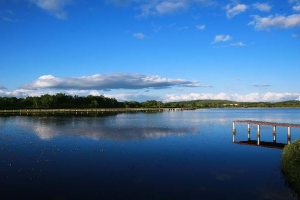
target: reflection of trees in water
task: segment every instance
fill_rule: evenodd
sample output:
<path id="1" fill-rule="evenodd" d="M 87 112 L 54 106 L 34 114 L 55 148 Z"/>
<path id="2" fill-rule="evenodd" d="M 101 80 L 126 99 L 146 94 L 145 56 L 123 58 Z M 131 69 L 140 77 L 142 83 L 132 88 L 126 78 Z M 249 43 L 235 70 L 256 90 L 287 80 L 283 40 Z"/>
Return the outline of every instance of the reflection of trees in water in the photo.
<path id="1" fill-rule="evenodd" d="M 159 125 L 154 123 L 153 124 L 146 121 L 140 121 L 139 119 L 140 124 L 135 123 L 136 121 L 134 120 L 130 122 L 130 120 L 123 121 L 112 116 L 105 116 L 98 117 L 82 117 L 72 116 L 68 117 L 64 116 L 50 116 L 28 117 L 14 117 L 10 118 L 14 124 L 21 127 L 32 131 L 41 139 L 50 139 L 54 137 L 60 136 L 83 137 L 95 139 L 120 140 L 145 139 L 150 138 L 156 138 L 174 135 L 181 135 L 198 132 L 195 129 L 187 126 L 175 124 L 172 127 Z"/>

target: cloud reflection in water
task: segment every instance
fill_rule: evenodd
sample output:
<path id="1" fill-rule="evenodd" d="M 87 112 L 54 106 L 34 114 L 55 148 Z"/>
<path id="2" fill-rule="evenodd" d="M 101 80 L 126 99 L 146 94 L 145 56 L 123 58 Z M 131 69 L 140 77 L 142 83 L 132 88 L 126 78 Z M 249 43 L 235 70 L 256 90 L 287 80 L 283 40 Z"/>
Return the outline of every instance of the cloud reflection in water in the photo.
<path id="1" fill-rule="evenodd" d="M 60 136 L 88 138 L 98 140 L 124 140 L 147 139 L 151 139 L 170 136 L 179 136 L 191 133 L 192 134 L 198 133 L 195 127 L 189 127 L 182 125 L 171 126 L 165 125 L 158 126 L 150 123 L 139 124 L 137 125 L 135 121 L 122 123 L 114 123 L 115 121 L 110 117 L 68 117 L 46 116 L 44 117 L 20 117 L 12 118 L 14 124 L 33 132 L 42 140 L 48 140 Z"/>

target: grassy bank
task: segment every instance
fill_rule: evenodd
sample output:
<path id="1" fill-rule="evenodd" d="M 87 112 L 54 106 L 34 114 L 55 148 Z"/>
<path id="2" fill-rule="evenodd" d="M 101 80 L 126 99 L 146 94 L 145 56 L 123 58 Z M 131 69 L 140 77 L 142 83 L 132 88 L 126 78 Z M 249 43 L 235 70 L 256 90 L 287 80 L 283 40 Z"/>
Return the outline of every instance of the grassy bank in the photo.
<path id="1" fill-rule="evenodd" d="M 284 175 L 286 180 L 300 198 L 300 138 L 289 145 L 286 145 L 283 150 L 282 157 L 281 165 L 281 169 Z"/>

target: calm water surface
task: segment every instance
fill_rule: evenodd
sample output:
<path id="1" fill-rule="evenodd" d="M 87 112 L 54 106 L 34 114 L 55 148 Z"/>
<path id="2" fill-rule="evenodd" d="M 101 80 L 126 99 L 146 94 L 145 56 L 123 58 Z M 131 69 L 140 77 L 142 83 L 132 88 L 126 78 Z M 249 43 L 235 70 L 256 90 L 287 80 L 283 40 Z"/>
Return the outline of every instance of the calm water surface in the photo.
<path id="1" fill-rule="evenodd" d="M 203 110 L 154 113 L 119 114 L 107 116 L 89 116 L 85 115 L 71 116 L 0 116 L 0 199 L 21 199 L 37 197 L 43 199 L 217 199 L 295 199 L 289 188 L 285 184 L 279 168 L 282 150 L 262 147 L 232 144 L 232 120 L 243 119 L 291 123 L 300 124 L 300 109 L 205 109 Z M 237 124 L 237 140 L 247 140 L 247 124 Z M 272 141 L 272 127 L 261 126 L 261 141 Z M 287 143 L 287 128 L 277 127 L 277 142 Z M 292 128 L 292 141 L 300 137 L 300 129 Z M 256 139 L 256 126 L 251 126 L 251 139 Z"/>

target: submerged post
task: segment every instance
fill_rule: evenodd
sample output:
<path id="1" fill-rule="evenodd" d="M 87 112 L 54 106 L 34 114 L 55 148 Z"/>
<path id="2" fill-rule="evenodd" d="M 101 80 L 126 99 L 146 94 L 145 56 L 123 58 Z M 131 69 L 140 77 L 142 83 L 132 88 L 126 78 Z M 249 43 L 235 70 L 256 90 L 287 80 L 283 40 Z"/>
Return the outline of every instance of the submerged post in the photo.
<path id="1" fill-rule="evenodd" d="M 288 144 L 292 143 L 291 142 L 291 127 L 288 127 L 287 140 Z"/>
<path id="2" fill-rule="evenodd" d="M 273 142 L 276 143 L 276 126 L 274 124 L 273 129 Z"/>
<path id="3" fill-rule="evenodd" d="M 248 142 L 250 139 L 250 124 L 248 122 L 248 129 L 247 127 L 248 137 Z"/>
<path id="4" fill-rule="evenodd" d="M 260 124 L 258 124 L 257 127 L 257 145 L 260 145 Z"/>

